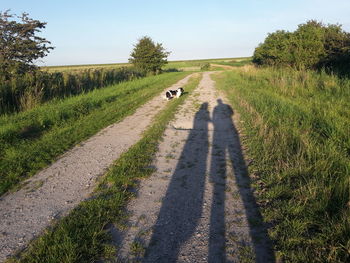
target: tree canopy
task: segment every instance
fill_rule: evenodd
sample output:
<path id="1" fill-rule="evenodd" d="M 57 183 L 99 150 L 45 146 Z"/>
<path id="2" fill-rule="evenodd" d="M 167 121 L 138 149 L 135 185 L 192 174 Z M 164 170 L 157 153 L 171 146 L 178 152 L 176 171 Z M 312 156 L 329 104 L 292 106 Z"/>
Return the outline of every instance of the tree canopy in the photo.
<path id="1" fill-rule="evenodd" d="M 281 30 L 269 34 L 263 43 L 258 46 L 255 50 L 253 58 L 253 62 L 259 65 L 270 65 L 274 66 L 281 65 L 287 65 L 298 69 L 323 68 L 340 72 L 349 71 L 350 61 L 350 34 L 346 32 L 342 29 L 341 25 L 335 24 L 324 25 L 323 23 L 314 20 L 310 20 L 304 24 L 299 25 L 296 31 L 292 32 Z"/>
<path id="2" fill-rule="evenodd" d="M 36 68 L 36 67 L 33 63 L 34 61 L 47 55 L 47 53 L 54 48 L 48 45 L 52 44 L 44 38 L 37 35 L 45 27 L 46 23 L 31 19 L 27 13 L 24 13 L 20 16 L 12 14 L 11 15 L 8 10 L 4 12 L 0 12 L 0 74 L 7 79 L 12 75 L 25 73 Z"/>
<path id="3" fill-rule="evenodd" d="M 160 72 L 162 67 L 167 63 L 167 58 L 170 53 L 166 51 L 160 43 L 155 44 L 149 36 L 145 36 L 139 39 L 132 52 L 130 56 L 129 62 L 133 64 L 135 68 L 143 73 L 148 74 L 146 73 L 151 73 L 155 74 Z"/>

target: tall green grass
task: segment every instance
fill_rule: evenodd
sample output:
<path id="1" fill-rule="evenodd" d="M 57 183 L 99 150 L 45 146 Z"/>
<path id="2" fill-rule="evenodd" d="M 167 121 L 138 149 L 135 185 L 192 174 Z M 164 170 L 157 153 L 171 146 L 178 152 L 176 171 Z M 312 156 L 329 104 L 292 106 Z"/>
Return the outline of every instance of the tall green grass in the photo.
<path id="1" fill-rule="evenodd" d="M 27 110 L 55 98 L 62 98 L 83 93 L 95 89 L 140 77 L 142 75 L 131 68 L 122 67 L 116 68 L 89 69 L 76 72 L 70 71 L 49 73 L 44 71 L 30 72 L 23 75 L 13 76 L 10 80 L 3 79 L 0 75 L 0 114 L 9 113 L 16 111 Z"/>
<path id="2" fill-rule="evenodd" d="M 107 228 L 110 223 L 115 223 L 120 225 L 125 218 L 124 208 L 126 204 L 134 195 L 131 189 L 137 186 L 136 180 L 152 174 L 154 170 L 150 166 L 158 149 L 158 144 L 161 139 L 165 128 L 168 122 L 173 118 L 177 108 L 186 99 L 187 94 L 178 99 L 170 101 L 164 110 L 157 114 L 154 122 L 144 134 L 143 138 L 138 143 L 133 146 L 114 163 L 101 181 L 99 186 L 94 193 L 94 197 L 82 203 L 67 216 L 60 221 L 51 229 L 46 231 L 44 235 L 33 242 L 26 251 L 16 259 L 11 260 L 11 262 L 50 262 L 52 263 L 95 262 L 103 257 L 106 259 L 115 257 L 116 253 L 116 248 L 110 244 L 110 235 Z M 187 92 L 191 92 L 199 83 L 198 77 L 191 80 L 185 87 Z"/>
<path id="3" fill-rule="evenodd" d="M 163 90 L 189 73 L 169 73 L 142 79 L 126 82 L 62 100 L 56 100 L 30 110 L 16 114 L 0 116 L 0 195 L 13 188 L 19 183 L 50 163 L 58 156 L 79 142 L 87 138 L 108 125 L 115 122 L 132 113 L 141 105 L 159 93 Z"/>
<path id="4" fill-rule="evenodd" d="M 265 220 L 270 223 L 269 233 L 281 258 L 286 262 L 348 262 L 350 258 L 350 146 L 350 80 L 311 71 L 297 71 L 285 69 L 246 69 L 224 73 L 216 78 L 218 87 L 226 92 L 230 100 L 241 116 L 245 133 L 245 143 L 249 148 L 248 154 L 255 159 L 249 173 L 254 175 L 257 192 Z"/>

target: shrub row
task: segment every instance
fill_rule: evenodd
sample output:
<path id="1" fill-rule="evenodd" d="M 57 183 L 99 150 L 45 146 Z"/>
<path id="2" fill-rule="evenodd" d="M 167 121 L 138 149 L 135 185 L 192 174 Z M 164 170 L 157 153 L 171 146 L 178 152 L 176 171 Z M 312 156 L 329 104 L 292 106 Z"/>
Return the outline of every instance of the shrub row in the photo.
<path id="1" fill-rule="evenodd" d="M 281 30 L 268 34 L 263 43 L 258 46 L 255 50 L 253 58 L 253 62 L 258 65 L 281 66 L 290 66 L 299 69 L 313 69 L 326 68 L 327 70 L 337 72 L 343 74 L 349 74 L 350 56 L 350 33 L 344 31 L 340 25 L 336 24 L 325 25 L 312 19 L 304 24 L 299 25 L 297 29 L 293 32 Z"/>

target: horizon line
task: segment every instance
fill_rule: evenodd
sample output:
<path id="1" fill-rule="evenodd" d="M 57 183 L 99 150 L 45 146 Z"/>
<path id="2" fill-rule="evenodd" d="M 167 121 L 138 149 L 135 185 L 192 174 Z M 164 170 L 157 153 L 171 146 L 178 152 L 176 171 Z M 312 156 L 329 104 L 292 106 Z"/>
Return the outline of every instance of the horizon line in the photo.
<path id="1" fill-rule="evenodd" d="M 53 67 L 70 67 L 85 66 L 89 66 L 110 65 L 131 64 L 128 62 L 116 62 L 114 63 L 100 63 L 76 64 L 69 64 L 55 65 L 43 66 L 39 66 L 40 68 Z M 241 57 L 227 57 L 213 58 L 209 58 L 191 59 L 186 59 L 172 60 L 168 60 L 168 62 L 173 62 L 192 61 L 200 61 L 211 60 L 230 59 L 241 59 L 250 58 L 253 56 L 243 56 Z"/>

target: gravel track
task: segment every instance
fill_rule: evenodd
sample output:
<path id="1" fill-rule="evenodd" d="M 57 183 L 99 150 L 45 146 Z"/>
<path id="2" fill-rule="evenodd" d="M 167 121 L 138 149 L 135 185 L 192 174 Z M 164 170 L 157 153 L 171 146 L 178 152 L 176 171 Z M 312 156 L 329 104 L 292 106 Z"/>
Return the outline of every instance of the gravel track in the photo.
<path id="1" fill-rule="evenodd" d="M 205 72 L 199 85 L 186 101 L 166 129 L 155 160 L 154 165 L 157 171 L 147 179 L 141 180 L 137 195 L 129 204 L 126 210 L 129 217 L 123 228 L 111 227 L 114 241 L 118 251 L 115 262 L 271 262 L 275 261 L 265 229 L 252 191 L 238 131 L 235 124 L 239 117 L 226 102 L 225 98 L 215 90 L 215 84 L 211 79 L 210 72 Z"/>
<path id="2" fill-rule="evenodd" d="M 24 186 L 19 191 L 5 195 L 0 198 L 0 263 L 17 251 L 23 249 L 34 238 L 41 234 L 44 229 L 51 225 L 53 221 L 65 215 L 82 201 L 88 197 L 94 189 L 97 177 L 104 173 L 109 166 L 124 152 L 141 138 L 142 134 L 151 123 L 154 116 L 166 106 L 166 101 L 158 96 L 142 106 L 132 115 L 115 124 L 111 125 L 86 141 L 78 145 L 63 155 L 54 163 L 24 182 Z M 191 75 L 174 84 L 171 88 L 176 89 L 186 84 Z"/>

